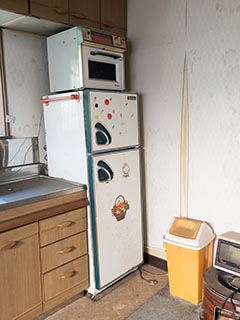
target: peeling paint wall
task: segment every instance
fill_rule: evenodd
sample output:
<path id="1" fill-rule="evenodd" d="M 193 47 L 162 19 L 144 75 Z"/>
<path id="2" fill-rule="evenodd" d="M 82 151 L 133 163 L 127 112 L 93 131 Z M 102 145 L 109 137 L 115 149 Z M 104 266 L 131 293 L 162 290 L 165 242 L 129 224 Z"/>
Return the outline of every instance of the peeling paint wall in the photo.
<path id="1" fill-rule="evenodd" d="M 231 229 L 240 231 L 238 220 L 240 208 L 240 43 L 239 39 L 240 21 L 240 0 L 201 1 L 197 0 L 128 0 L 128 39 L 131 46 L 128 59 L 130 88 L 139 92 L 141 96 L 143 112 L 144 163 L 145 169 L 145 245 L 150 253 L 163 258 L 165 253 L 162 237 L 166 232 L 174 216 L 179 216 L 180 210 L 180 149 L 182 93 L 184 56 L 187 55 L 188 75 L 189 128 L 189 138 L 188 217 L 208 221 L 218 234 Z"/>

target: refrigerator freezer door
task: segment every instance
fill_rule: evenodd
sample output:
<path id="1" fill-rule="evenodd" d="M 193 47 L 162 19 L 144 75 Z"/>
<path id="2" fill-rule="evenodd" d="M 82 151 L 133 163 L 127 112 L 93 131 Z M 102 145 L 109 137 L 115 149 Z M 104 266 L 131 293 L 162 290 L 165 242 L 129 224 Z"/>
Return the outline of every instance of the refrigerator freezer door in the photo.
<path id="1" fill-rule="evenodd" d="M 88 179 L 87 168 L 87 163 L 85 135 L 84 115 L 83 106 L 83 93 L 81 92 L 74 92 L 54 95 L 47 97 L 45 97 L 41 100 L 47 102 L 43 103 L 44 113 L 44 119 L 46 131 L 47 154 L 48 160 L 49 175 L 52 176 L 82 183 L 87 183 Z M 79 96 L 79 99 L 73 99 L 78 96 Z"/>
<path id="2" fill-rule="evenodd" d="M 139 144 L 139 130 L 138 108 L 137 95 L 135 94 L 116 92 L 85 91 L 86 102 L 86 116 L 89 130 L 87 131 L 88 145 L 88 153 L 96 153 L 114 149 L 131 147 Z"/>
<path id="3" fill-rule="evenodd" d="M 90 163 L 93 169 L 93 184 L 89 183 L 93 189 L 94 194 L 91 199 L 92 211 L 95 229 L 95 264 L 96 288 L 100 289 L 109 284 L 129 271 L 140 264 L 143 260 L 143 246 L 142 221 L 140 175 L 139 154 L 139 149 L 128 150 L 94 156 L 89 158 Z"/>

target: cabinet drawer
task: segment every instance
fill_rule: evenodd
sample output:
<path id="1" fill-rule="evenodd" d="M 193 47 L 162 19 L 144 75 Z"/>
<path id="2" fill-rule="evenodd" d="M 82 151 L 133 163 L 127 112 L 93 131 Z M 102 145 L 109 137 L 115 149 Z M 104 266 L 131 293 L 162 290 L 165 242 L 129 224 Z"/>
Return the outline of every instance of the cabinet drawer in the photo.
<path id="1" fill-rule="evenodd" d="M 45 247 L 41 248 L 41 254 L 42 272 L 44 273 L 59 266 L 77 258 L 87 254 L 87 233 L 86 231 L 70 237 L 52 244 Z"/>
<path id="2" fill-rule="evenodd" d="M 34 224 L 31 224 L 4 232 L 0 233 L 0 251 L 5 249 L 4 248 L 6 247 L 6 249 L 10 249 L 10 247 L 14 247 L 14 243 L 15 241 L 17 246 L 17 242 L 29 237 L 33 235 L 38 233 L 38 224 L 36 223 L 32 223 Z M 11 241 L 11 245 L 10 243 Z"/>
<path id="3" fill-rule="evenodd" d="M 68 290 L 87 280 L 88 278 L 88 256 L 86 255 L 69 263 L 43 275 L 44 300 L 47 301 Z"/>
<path id="4" fill-rule="evenodd" d="M 50 243 L 55 242 L 61 239 L 63 239 L 75 234 L 83 231 L 87 229 L 86 208 L 82 208 L 80 209 L 74 210 L 54 217 L 42 220 L 39 224 L 40 228 L 40 246 L 44 246 Z"/>

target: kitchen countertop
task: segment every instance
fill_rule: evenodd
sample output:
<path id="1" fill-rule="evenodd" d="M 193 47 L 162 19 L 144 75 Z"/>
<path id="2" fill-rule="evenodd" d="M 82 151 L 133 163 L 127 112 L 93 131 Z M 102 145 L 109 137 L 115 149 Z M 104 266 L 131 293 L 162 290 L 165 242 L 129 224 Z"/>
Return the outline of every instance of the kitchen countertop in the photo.
<path id="1" fill-rule="evenodd" d="M 61 213 L 67 210 L 71 210 L 88 204 L 86 197 L 86 187 L 84 184 L 76 183 L 65 180 L 42 175 L 39 175 L 34 177 L 7 183 L 0 184 L 0 231 L 3 231 L 13 227 L 19 226 Z"/>
<path id="2" fill-rule="evenodd" d="M 35 177 L 13 182 L 7 183 L 0 185 L 0 210 L 4 210 L 10 208 L 34 202 L 48 199 L 54 197 L 60 196 L 64 194 L 82 191 L 87 190 L 85 185 L 72 182 L 61 179 L 41 175 Z"/>

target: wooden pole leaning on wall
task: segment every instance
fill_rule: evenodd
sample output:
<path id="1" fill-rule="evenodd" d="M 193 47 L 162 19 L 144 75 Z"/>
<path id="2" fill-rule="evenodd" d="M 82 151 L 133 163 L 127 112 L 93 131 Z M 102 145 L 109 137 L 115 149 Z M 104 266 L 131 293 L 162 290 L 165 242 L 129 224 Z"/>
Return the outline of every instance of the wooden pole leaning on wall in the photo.
<path id="1" fill-rule="evenodd" d="M 181 119 L 181 133 L 180 156 L 180 217 L 188 218 L 188 169 L 189 165 L 188 161 L 189 153 L 189 113 L 188 90 L 188 79 L 187 60 L 187 56 L 185 55 L 184 63 L 183 76 L 182 102 Z"/>

